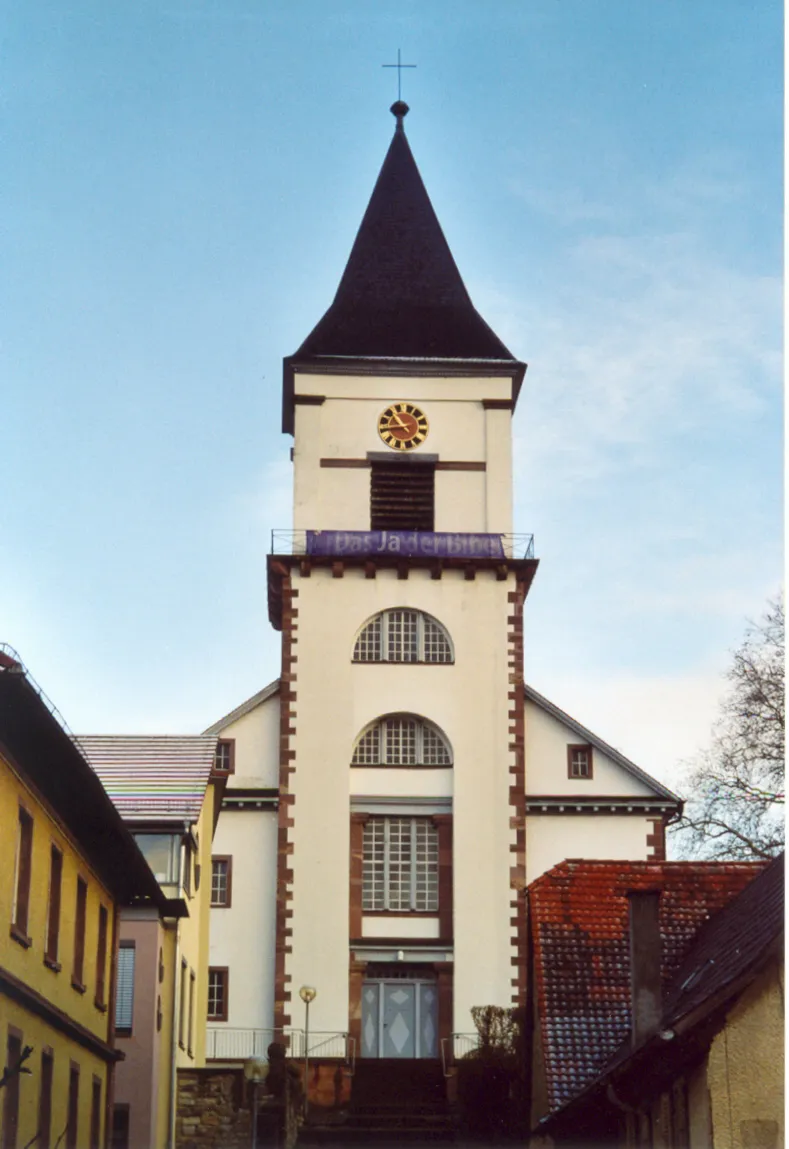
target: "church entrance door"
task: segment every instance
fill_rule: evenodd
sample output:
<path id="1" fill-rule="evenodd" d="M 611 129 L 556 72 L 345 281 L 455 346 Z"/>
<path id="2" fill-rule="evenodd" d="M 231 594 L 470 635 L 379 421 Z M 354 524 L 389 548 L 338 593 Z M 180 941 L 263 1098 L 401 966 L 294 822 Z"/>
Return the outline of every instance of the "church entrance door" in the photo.
<path id="1" fill-rule="evenodd" d="M 399 980 L 366 980 L 362 992 L 362 1042 L 361 1055 L 366 1058 L 393 1058 L 414 1059 L 438 1057 L 438 995 L 435 981 Z"/>

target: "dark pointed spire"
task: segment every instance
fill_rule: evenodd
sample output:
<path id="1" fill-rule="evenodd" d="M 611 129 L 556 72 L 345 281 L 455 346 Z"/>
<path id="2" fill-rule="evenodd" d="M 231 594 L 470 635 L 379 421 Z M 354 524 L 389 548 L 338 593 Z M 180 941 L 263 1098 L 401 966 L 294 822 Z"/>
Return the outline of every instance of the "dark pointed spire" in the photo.
<path id="1" fill-rule="evenodd" d="M 518 363 L 474 308 L 446 241 L 415 162 L 402 125 L 409 107 L 399 99 L 391 109 L 398 123 L 332 305 L 292 359 L 303 362 L 324 357 L 501 360 Z"/>

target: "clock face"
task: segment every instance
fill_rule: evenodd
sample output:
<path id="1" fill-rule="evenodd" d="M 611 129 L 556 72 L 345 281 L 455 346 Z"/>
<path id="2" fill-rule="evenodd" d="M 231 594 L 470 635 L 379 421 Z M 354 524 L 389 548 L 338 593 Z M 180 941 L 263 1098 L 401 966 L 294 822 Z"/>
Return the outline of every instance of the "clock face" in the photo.
<path id="1" fill-rule="evenodd" d="M 417 406 L 407 402 L 398 402 L 387 407 L 379 417 L 378 426 L 379 435 L 390 448 L 397 450 L 410 450 L 420 445 L 426 438 L 429 428 L 427 417 Z"/>

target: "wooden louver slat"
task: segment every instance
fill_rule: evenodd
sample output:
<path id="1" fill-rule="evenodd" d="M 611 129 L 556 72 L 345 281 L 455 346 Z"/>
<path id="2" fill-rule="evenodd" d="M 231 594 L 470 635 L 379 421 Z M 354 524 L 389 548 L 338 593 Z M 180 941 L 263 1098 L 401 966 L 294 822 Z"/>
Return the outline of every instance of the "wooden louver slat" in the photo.
<path id="1" fill-rule="evenodd" d="M 390 465 L 374 463 L 371 469 L 371 530 L 409 530 L 430 531 L 434 530 L 434 492 L 435 474 L 433 466 Z"/>

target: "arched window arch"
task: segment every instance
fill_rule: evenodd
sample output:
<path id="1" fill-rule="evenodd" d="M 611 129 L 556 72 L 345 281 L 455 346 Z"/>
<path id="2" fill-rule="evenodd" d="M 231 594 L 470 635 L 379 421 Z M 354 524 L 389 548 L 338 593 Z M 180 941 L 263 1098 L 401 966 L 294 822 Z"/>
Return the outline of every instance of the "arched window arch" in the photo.
<path id="1" fill-rule="evenodd" d="M 390 714 L 378 719 L 367 727 L 357 740 L 352 757 L 352 766 L 431 766 L 440 767 L 452 765 L 452 753 L 447 739 L 437 727 L 415 714 Z"/>
<path id="2" fill-rule="evenodd" d="M 403 662 L 454 663 L 454 653 L 448 632 L 436 619 L 424 612 L 408 608 L 395 608 L 380 612 L 367 622 L 358 634 L 354 645 L 353 662 L 375 662 L 382 661 Z"/>

